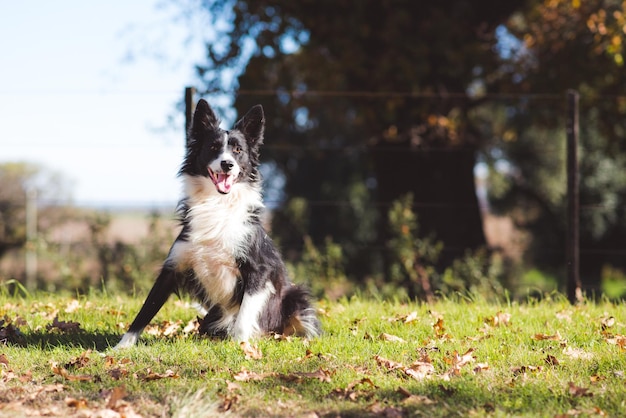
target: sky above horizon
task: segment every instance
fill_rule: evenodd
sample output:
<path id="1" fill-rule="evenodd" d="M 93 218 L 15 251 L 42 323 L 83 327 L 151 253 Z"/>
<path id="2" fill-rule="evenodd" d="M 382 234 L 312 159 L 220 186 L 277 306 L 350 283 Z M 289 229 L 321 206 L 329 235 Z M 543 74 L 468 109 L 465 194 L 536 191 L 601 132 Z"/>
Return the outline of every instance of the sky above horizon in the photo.
<path id="1" fill-rule="evenodd" d="M 175 10 L 158 0 L 87 2 L 75 0 L 16 2 L 0 1 L 0 163 L 25 162 L 42 166 L 45 170 L 61 174 L 73 203 L 91 206 L 157 206 L 175 204 L 181 193 L 180 182 L 176 175 L 184 152 L 184 116 L 176 113 L 176 103 L 182 99 L 185 86 L 194 84 L 193 64 L 203 57 L 201 42 L 188 42 L 189 28 L 174 19 Z M 172 115 L 175 122 L 167 122 Z"/>

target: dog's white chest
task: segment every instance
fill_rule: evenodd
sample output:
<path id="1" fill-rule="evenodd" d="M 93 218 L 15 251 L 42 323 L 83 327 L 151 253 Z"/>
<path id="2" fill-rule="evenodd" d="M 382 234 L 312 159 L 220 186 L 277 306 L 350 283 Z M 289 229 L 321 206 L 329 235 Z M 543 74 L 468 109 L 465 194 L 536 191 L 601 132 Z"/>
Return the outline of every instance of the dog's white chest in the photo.
<path id="1" fill-rule="evenodd" d="M 248 245 L 253 232 L 251 209 L 261 205 L 260 194 L 256 189 L 242 187 L 225 196 L 212 193 L 207 195 L 191 195 L 189 201 L 189 207 L 186 217 L 189 229 L 189 233 L 185 241 L 176 241 L 169 258 L 182 270 L 192 267 L 198 281 L 204 288 L 209 299 L 208 303 L 227 305 L 231 303 L 236 287 L 239 274 L 236 260 L 246 257 Z"/>

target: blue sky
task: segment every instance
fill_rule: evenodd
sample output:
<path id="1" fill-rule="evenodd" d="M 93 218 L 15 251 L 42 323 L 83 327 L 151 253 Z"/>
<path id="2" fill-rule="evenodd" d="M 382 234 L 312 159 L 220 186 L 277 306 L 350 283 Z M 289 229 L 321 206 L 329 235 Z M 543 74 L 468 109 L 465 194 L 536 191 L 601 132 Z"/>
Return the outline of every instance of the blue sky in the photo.
<path id="1" fill-rule="evenodd" d="M 19 2 L 0 0 L 0 142 L 0 162 L 21 161 L 39 164 L 52 171 L 60 172 L 68 182 L 67 190 L 75 203 L 86 205 L 158 205 L 175 203 L 180 195 L 180 183 L 176 176 L 184 150 L 183 116 L 166 130 L 168 117 L 174 113 L 175 103 L 182 97 L 185 86 L 193 83 L 193 65 L 202 55 L 201 42 L 184 42 L 191 31 L 180 22 L 175 23 L 173 6 L 164 7 L 162 0 L 147 0 L 92 2 L 73 0 Z"/>

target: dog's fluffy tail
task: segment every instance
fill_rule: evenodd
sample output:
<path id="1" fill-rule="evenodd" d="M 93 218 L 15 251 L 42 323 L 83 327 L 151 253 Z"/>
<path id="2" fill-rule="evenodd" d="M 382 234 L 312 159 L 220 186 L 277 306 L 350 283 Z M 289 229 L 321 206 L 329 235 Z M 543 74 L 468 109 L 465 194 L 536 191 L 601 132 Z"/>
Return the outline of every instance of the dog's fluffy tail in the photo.
<path id="1" fill-rule="evenodd" d="M 311 304 L 311 296 L 308 290 L 298 286 L 290 286 L 284 293 L 282 299 L 282 317 L 284 320 L 283 335 L 289 335 L 294 334 L 300 336 L 311 338 L 318 337 L 321 333 L 321 325 L 316 313 L 315 309 Z"/>

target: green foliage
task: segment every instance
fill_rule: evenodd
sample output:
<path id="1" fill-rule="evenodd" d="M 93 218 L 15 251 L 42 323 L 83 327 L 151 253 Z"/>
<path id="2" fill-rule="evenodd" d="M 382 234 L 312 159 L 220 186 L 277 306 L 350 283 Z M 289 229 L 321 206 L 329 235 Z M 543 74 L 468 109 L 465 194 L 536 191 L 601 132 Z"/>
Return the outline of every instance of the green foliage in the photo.
<path id="1" fill-rule="evenodd" d="M 293 263 L 288 263 L 288 267 L 296 281 L 303 282 L 308 285 L 315 296 L 321 298 L 326 298 L 333 300 L 343 296 L 349 295 L 352 291 L 353 284 L 349 283 L 344 271 L 344 258 L 342 248 L 329 237 L 325 241 L 324 245 L 319 248 L 315 245 L 309 236 L 304 236 L 304 248 L 300 260 Z"/>
<path id="2" fill-rule="evenodd" d="M 601 287 L 603 294 L 607 297 L 614 300 L 626 298 L 626 275 L 623 270 L 614 267 L 610 265 L 605 265 L 602 270 Z"/>
<path id="3" fill-rule="evenodd" d="M 407 297 L 414 298 L 418 295 L 431 301 L 434 295 L 432 287 L 432 278 L 437 276 L 435 267 L 444 244 L 431 237 L 422 237 L 419 230 L 417 217 L 412 208 L 413 202 L 413 195 L 409 193 L 393 202 L 388 214 L 388 218 L 392 237 L 388 243 L 391 259 L 388 280 L 398 289 L 402 289 L 407 292 Z"/>
<path id="4" fill-rule="evenodd" d="M 469 294 L 480 295 L 487 300 L 501 300 L 505 295 L 505 290 L 501 283 L 504 270 L 503 260 L 501 255 L 495 253 L 491 254 L 486 249 L 481 249 L 474 252 L 467 251 L 464 257 L 454 260 L 451 266 L 445 269 L 441 279 L 440 292 L 445 295 L 449 295 L 453 293 Z"/>

